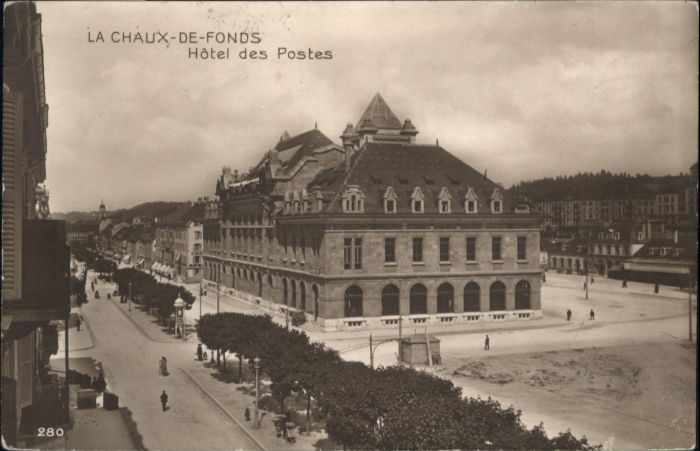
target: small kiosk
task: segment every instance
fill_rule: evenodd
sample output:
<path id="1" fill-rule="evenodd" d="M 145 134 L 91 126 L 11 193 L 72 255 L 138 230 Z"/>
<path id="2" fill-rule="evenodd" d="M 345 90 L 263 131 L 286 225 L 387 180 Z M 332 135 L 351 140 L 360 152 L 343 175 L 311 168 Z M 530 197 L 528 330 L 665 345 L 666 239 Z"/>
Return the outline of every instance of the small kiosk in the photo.
<path id="1" fill-rule="evenodd" d="M 401 339 L 401 357 L 403 362 L 412 365 L 432 365 L 441 363 L 440 348 L 440 340 L 434 336 L 429 334 L 417 334 L 407 337 Z"/>

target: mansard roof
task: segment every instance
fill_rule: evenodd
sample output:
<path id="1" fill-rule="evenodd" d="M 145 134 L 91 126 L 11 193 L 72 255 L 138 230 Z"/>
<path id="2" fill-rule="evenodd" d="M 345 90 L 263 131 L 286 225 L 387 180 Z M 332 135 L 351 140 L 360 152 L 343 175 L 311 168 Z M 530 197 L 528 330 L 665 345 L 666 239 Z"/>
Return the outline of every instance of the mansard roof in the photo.
<path id="1" fill-rule="evenodd" d="M 366 121 L 378 129 L 402 129 L 402 124 L 392 111 L 388 105 L 378 92 L 371 101 L 364 113 L 357 123 L 356 129 L 361 129 L 363 125 Z"/>
<path id="2" fill-rule="evenodd" d="M 489 201 L 494 190 L 498 185 L 440 146 L 399 143 L 366 143 L 353 157 L 353 165 L 348 173 L 343 166 L 322 171 L 308 185 L 309 190 L 316 186 L 320 187 L 326 199 L 331 200 L 323 210 L 330 213 L 341 212 L 340 198 L 348 185 L 358 185 L 365 195 L 365 213 L 384 213 L 384 195 L 388 187 L 392 187 L 397 196 L 397 213 L 411 213 L 411 195 L 418 186 L 425 196 L 425 213 L 439 213 L 438 198 L 443 187 L 447 188 L 455 202 L 462 204 L 469 187 L 473 188 L 478 197 L 478 211 L 483 214 L 490 211 Z M 453 214 L 458 214 L 462 208 L 453 205 L 452 210 Z M 508 211 L 508 205 L 504 205 L 504 211 Z M 504 194 L 508 200 L 507 193 L 501 188 Z"/>

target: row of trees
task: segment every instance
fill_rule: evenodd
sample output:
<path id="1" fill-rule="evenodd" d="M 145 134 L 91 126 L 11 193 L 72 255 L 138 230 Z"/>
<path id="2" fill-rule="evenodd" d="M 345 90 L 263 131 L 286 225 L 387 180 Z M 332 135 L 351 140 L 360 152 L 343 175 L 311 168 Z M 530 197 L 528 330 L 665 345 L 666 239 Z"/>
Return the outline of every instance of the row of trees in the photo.
<path id="1" fill-rule="evenodd" d="M 92 268 L 96 272 L 102 274 L 110 274 L 117 270 L 117 264 L 113 261 L 105 258 L 93 249 L 81 243 L 71 243 L 71 255 L 78 261 L 85 263 L 87 268 Z"/>
<path id="2" fill-rule="evenodd" d="M 521 412 L 511 407 L 503 409 L 497 401 L 462 397 L 461 390 L 451 382 L 411 368 L 394 366 L 374 370 L 361 363 L 343 361 L 336 352 L 319 343 L 311 343 L 304 333 L 290 331 L 272 322 L 269 316 L 253 316 L 227 312 L 213 315 L 204 315 L 196 326 L 199 338 L 207 347 L 220 351 L 226 363 L 225 353 L 235 353 L 239 360 L 239 379 L 243 359 L 252 364 L 256 357 L 261 358 L 261 370 L 270 378 L 273 397 L 280 402 L 280 412 L 284 411 L 284 399 L 293 393 L 302 396 L 307 400 L 307 422 L 309 421 L 312 402 L 318 409 L 329 437 L 346 448 L 363 449 L 589 449 L 586 438 L 577 439 L 568 431 L 553 438 L 547 437 L 542 425 L 529 429 L 521 422 Z"/>
<path id="3" fill-rule="evenodd" d="M 119 294 L 127 296 L 131 294 L 132 298 L 135 302 L 143 304 L 150 308 L 156 309 L 159 318 L 164 319 L 170 317 L 174 312 L 173 303 L 178 296 L 184 300 L 188 308 L 192 305 L 195 299 L 193 295 L 187 290 L 172 284 L 158 283 L 154 277 L 136 269 L 128 268 L 118 269 L 114 274 L 113 279 L 117 285 Z"/>

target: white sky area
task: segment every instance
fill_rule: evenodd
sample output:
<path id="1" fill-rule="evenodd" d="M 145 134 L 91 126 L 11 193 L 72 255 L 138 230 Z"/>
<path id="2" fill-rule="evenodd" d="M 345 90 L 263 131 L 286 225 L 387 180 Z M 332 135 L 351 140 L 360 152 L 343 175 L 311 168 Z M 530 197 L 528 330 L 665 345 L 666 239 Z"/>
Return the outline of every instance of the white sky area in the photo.
<path id="1" fill-rule="evenodd" d="M 274 146 L 285 129 L 292 135 L 317 127 L 337 143 L 346 123 L 356 122 L 375 93 L 379 91 L 401 121 L 409 117 L 420 132 L 417 142 L 439 144 L 506 187 L 525 179 L 601 170 L 658 175 L 684 173 L 698 158 L 698 13 L 695 4 L 678 2 L 566 2 L 304 3 L 37 3 L 42 22 L 47 100 L 49 109 L 47 185 L 50 191 L 52 211 L 95 210 L 103 198 L 109 210 L 153 200 L 192 200 L 212 193 L 223 165 L 245 172 Z M 113 44 L 110 37 L 112 32 L 167 32 L 171 37 L 181 32 L 260 32 L 261 44 L 205 45 L 220 50 L 230 48 L 231 60 L 189 60 L 187 49 L 203 45 Z M 334 59 L 318 61 L 277 60 L 277 48 L 331 50 Z M 267 61 L 240 60 L 237 55 L 243 48 L 268 51 Z M 99 31 L 103 33 L 106 43 L 88 43 Z"/>

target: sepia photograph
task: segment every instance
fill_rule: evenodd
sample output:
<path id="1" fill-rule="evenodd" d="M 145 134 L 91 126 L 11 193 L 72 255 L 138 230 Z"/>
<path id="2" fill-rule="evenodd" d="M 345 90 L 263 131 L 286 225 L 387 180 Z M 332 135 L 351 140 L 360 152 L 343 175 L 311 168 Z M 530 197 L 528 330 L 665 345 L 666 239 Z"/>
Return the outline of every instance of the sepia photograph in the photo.
<path id="1" fill-rule="evenodd" d="M 253 2 L 45 1 L 3 1 L 1 433 L 3 449 L 74 450 L 608 450 L 695 449 L 697 438 L 698 108 L 698 3 L 685 1 L 295 1 Z"/>

